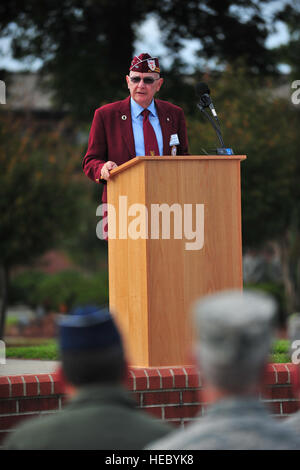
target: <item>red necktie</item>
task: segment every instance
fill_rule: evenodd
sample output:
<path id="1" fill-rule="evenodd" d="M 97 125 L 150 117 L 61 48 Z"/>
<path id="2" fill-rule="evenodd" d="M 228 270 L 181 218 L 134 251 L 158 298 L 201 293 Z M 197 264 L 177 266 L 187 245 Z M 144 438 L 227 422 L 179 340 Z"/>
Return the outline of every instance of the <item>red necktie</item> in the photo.
<path id="1" fill-rule="evenodd" d="M 160 155 L 157 141 L 155 132 L 149 120 L 149 116 L 150 112 L 148 109 L 144 109 L 142 113 L 143 117 L 143 125 L 144 139 L 145 151 L 145 155 L 148 156 Z"/>

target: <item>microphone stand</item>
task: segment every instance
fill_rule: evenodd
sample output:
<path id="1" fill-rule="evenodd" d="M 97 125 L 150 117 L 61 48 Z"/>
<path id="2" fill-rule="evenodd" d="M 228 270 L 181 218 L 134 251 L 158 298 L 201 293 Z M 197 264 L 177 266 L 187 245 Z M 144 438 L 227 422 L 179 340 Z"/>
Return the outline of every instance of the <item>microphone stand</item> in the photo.
<path id="1" fill-rule="evenodd" d="M 233 155 L 233 150 L 229 148 L 226 148 L 223 140 L 220 128 L 216 125 L 214 121 L 209 114 L 205 111 L 204 107 L 201 103 L 201 102 L 197 104 L 197 105 L 200 110 L 211 123 L 216 133 L 218 138 L 221 145 L 222 146 L 216 149 L 218 155 Z"/>

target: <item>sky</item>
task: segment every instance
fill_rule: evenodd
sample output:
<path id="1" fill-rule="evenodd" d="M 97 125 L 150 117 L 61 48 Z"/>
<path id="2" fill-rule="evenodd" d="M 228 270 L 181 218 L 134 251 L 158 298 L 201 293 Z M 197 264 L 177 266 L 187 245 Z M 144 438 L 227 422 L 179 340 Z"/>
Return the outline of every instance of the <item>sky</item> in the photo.
<path id="1" fill-rule="evenodd" d="M 166 48 L 162 44 L 160 31 L 156 20 L 154 16 L 150 15 L 148 19 L 140 26 L 139 37 L 135 43 L 135 49 L 134 53 L 138 54 L 142 52 L 149 52 L 154 56 L 158 56 L 162 65 L 167 68 L 170 62 Z M 11 54 L 10 45 L 11 40 L 8 38 L 2 38 L 0 41 L 0 51 L 3 51 L 0 55 L 0 69 L 4 68 L 11 71 L 19 71 L 25 68 L 35 72 L 42 64 L 41 60 L 37 59 L 31 62 L 26 63 L 13 59 Z M 184 47 L 182 54 L 183 58 L 189 62 L 190 66 L 186 72 L 192 72 L 194 66 L 199 65 L 199 59 L 194 55 L 199 45 L 199 40 L 183 40 Z M 266 44 L 267 47 L 271 48 L 287 42 L 289 37 L 286 26 L 279 21 L 276 25 L 276 32 L 268 37 Z M 206 60 L 206 66 L 211 65 Z M 266 12 L 267 14 L 271 16 L 271 12 Z M 148 35 L 151 30 L 151 36 Z"/>

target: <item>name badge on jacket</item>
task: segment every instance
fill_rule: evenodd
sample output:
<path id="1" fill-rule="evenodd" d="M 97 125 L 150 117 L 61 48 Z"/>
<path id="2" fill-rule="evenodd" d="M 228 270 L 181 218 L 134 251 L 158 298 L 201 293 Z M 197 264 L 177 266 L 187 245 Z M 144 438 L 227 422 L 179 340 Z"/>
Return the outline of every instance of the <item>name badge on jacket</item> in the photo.
<path id="1" fill-rule="evenodd" d="M 176 146 L 180 144 L 179 139 L 177 134 L 172 134 L 170 137 L 170 141 L 169 145 L 171 146 L 171 154 L 172 156 L 176 156 L 177 152 L 177 148 Z"/>

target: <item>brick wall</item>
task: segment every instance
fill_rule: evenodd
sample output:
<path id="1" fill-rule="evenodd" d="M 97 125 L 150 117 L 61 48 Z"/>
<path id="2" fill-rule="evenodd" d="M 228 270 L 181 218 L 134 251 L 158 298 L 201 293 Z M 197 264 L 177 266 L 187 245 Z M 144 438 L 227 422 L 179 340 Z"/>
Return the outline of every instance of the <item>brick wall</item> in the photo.
<path id="1" fill-rule="evenodd" d="M 137 402 L 139 407 L 159 418 L 172 423 L 176 426 L 186 424 L 194 419 L 197 413 L 205 413 L 206 404 L 201 400 L 201 378 L 197 370 L 192 367 L 175 367 L 165 368 L 130 368 L 127 380 L 127 385 Z M 0 376 L 0 444 L 8 433 L 12 431 L 21 421 L 43 414 L 55 413 L 63 407 L 66 400 L 63 386 L 58 373 L 50 374 L 11 376 Z M 269 364 L 265 382 L 260 397 L 263 402 L 267 405 L 274 416 L 282 418 L 300 409 L 300 402 L 294 397 L 291 383 L 292 375 L 296 374 L 297 366 L 290 364 Z"/>

